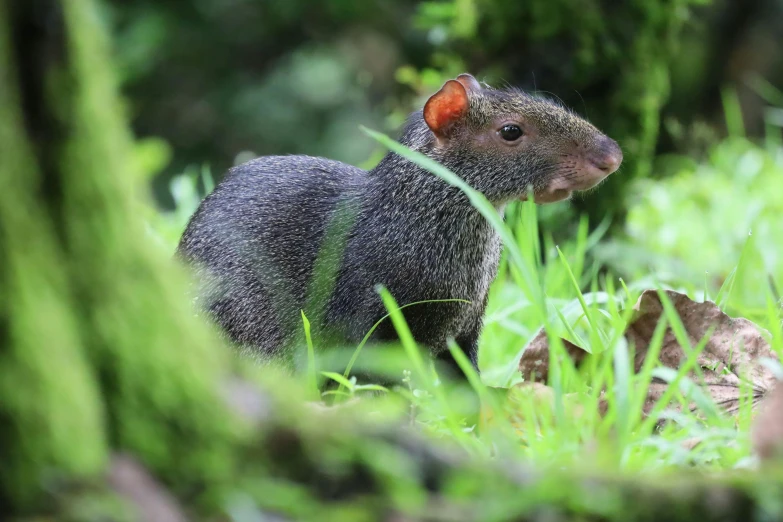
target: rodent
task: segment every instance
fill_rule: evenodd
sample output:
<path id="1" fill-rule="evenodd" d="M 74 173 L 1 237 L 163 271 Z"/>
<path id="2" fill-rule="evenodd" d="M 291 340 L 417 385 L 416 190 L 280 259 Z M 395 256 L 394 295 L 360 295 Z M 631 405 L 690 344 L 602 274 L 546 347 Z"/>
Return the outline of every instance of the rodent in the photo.
<path id="1" fill-rule="evenodd" d="M 389 153 L 370 172 L 332 160 L 299 155 L 261 157 L 232 168 L 200 206 L 186 228 L 177 250 L 179 257 L 194 268 L 201 285 L 199 303 L 233 341 L 264 355 L 278 355 L 302 330 L 301 312 L 308 297 L 308 286 L 327 227 L 340 208 L 353 208 L 344 236 L 331 291 L 322 297 L 321 325 L 346 342 L 357 343 L 386 312 L 375 286 L 383 284 L 400 305 L 428 300 L 460 299 L 470 301 L 422 304 L 406 308 L 403 313 L 417 342 L 428 347 L 432 354 L 450 360 L 446 339 L 453 338 L 478 369 L 478 343 L 490 284 L 496 276 L 501 250 L 499 236 L 459 190 L 395 153 Z M 620 166 L 623 154 L 617 143 L 571 111 L 550 100 L 536 97 L 514 88 L 493 89 L 466 73 L 448 81 L 406 122 L 399 141 L 448 167 L 486 197 L 500 212 L 510 201 L 525 199 L 530 185 L 538 204 L 568 199 L 572 192 L 592 188 Z M 396 339 L 395 329 L 386 319 L 372 336 L 377 341 Z"/>

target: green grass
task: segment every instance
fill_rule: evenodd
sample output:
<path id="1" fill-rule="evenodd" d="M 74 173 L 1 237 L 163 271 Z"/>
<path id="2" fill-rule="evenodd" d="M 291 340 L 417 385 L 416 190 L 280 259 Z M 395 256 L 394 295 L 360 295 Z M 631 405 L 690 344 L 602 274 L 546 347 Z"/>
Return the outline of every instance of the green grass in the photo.
<path id="1" fill-rule="evenodd" d="M 692 299 L 712 298 L 734 316 L 749 316 L 771 332 L 774 350 L 783 354 L 783 338 L 776 294 L 764 271 L 752 272 L 772 252 L 783 258 L 783 247 L 771 243 L 759 244 L 747 239 L 731 252 L 734 262 L 721 258 L 724 277 L 691 279 L 688 271 L 678 274 L 651 255 L 643 270 L 618 270 L 626 260 L 620 255 L 607 263 L 604 235 L 608 223 L 602 223 L 591 233 L 586 219 L 581 219 L 574 238 L 557 245 L 548 231 L 538 229 L 538 207 L 530 201 L 510 206 L 504 220 L 485 199 L 440 165 L 379 134 L 367 131 L 383 145 L 419 164 L 466 193 L 474 205 L 500 233 L 505 245 L 498 277 L 492 287 L 480 347 L 481 376 L 470 374 L 469 384 L 494 414 L 491 424 L 478 429 L 474 418 L 462 408 L 460 393 L 442 382 L 409 333 L 397 303 L 387 291 L 380 290 L 391 320 L 401 336 L 401 356 L 408 371 L 399 373 L 403 386 L 393 392 L 351 377 L 352 366 L 365 356 L 367 339 L 352 348 L 352 359 L 341 372 L 322 371 L 318 355 L 318 339 L 307 335 L 308 365 L 301 382 L 312 390 L 317 374 L 339 383 L 339 389 L 326 392 L 325 400 L 341 402 L 373 391 L 372 401 L 395 403 L 398 411 L 428 433 L 454 442 L 474 454 L 497 455 L 510 451 L 544 467 L 599 467 L 608 471 L 649 472 L 692 467 L 707 470 L 727 470 L 747 465 L 751 454 L 748 435 L 751 420 L 750 401 L 745 398 L 736 418 L 723 414 L 711 398 L 685 376 L 691 368 L 699 375 L 698 356 L 707 339 L 691 345 L 680 319 L 663 293 L 665 319 L 656 329 L 646 362 L 639 373 L 632 372 L 633 355 L 622 334 L 629 320 L 632 307 L 643 290 L 671 288 L 687 292 Z M 517 367 L 525 346 L 544 327 L 551 341 L 550 376 L 551 398 L 525 394 L 516 398 L 513 414 L 502 411 L 509 402 L 491 389 L 512 386 L 522 380 Z M 159 217 L 169 238 L 176 236 L 200 198 L 194 173 L 178 180 L 180 209 Z M 671 327 L 688 357 L 679 371 L 661 367 L 657 360 L 665 327 Z M 640 415 L 650 381 L 655 377 L 671 384 L 648 418 Z M 560 338 L 568 339 L 593 354 L 578 370 L 566 356 Z M 670 405 L 696 404 L 695 411 L 674 412 Z M 699 223 L 691 220 L 680 232 L 687 237 Z M 759 292 L 750 302 L 743 289 L 749 284 Z M 682 444 L 696 437 L 703 442 L 690 450 Z M 781 154 L 767 162 L 765 168 L 777 169 Z M 606 400 L 607 414 L 600 417 L 597 405 Z M 662 429 L 654 428 L 661 418 L 669 421 Z M 751 145 L 745 143 L 736 153 L 745 154 Z M 752 153 L 771 154 L 759 147 Z M 773 175 L 761 177 L 773 184 Z M 697 260 L 700 252 L 688 253 Z M 629 280 L 614 275 L 619 271 Z"/>

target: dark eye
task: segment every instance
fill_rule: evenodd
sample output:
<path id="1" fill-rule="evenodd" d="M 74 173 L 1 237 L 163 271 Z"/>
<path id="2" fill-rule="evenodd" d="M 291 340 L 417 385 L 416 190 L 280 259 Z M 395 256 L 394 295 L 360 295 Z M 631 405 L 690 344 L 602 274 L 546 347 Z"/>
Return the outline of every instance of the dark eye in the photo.
<path id="1" fill-rule="evenodd" d="M 517 125 L 511 124 L 507 124 L 502 127 L 499 131 L 501 137 L 505 140 L 510 142 L 515 141 L 520 138 L 523 134 L 521 128 Z"/>

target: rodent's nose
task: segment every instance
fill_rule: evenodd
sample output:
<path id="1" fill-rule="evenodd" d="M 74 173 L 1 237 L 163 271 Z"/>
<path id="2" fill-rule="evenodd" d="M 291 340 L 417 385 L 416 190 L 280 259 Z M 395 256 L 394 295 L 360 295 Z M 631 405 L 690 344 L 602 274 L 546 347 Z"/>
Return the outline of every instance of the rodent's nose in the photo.
<path id="1" fill-rule="evenodd" d="M 597 145 L 593 154 L 591 154 L 589 159 L 593 165 L 608 175 L 616 171 L 622 162 L 623 158 L 622 152 L 618 144 L 612 139 L 604 136 Z"/>

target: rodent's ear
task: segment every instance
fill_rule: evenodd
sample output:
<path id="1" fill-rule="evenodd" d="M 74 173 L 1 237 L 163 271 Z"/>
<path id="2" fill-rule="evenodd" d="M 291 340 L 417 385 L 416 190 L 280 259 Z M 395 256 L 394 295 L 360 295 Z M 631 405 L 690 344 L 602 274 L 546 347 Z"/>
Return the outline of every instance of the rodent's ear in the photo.
<path id="1" fill-rule="evenodd" d="M 482 90 L 480 83 L 471 75 L 467 73 L 464 73 L 457 76 L 456 80 L 464 86 L 466 90 L 473 91 L 478 91 Z"/>
<path id="2" fill-rule="evenodd" d="M 450 80 L 445 83 L 441 89 L 430 98 L 425 105 L 423 111 L 424 118 L 428 126 L 436 136 L 440 138 L 447 137 L 456 122 L 457 122 L 467 113 L 469 105 L 467 92 L 462 83 L 456 80 Z"/>

